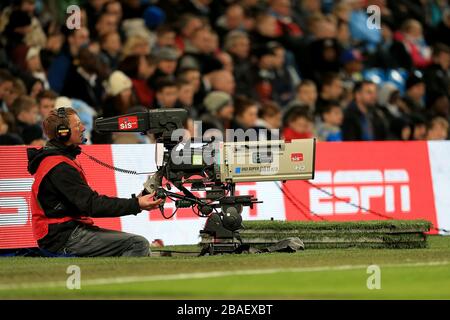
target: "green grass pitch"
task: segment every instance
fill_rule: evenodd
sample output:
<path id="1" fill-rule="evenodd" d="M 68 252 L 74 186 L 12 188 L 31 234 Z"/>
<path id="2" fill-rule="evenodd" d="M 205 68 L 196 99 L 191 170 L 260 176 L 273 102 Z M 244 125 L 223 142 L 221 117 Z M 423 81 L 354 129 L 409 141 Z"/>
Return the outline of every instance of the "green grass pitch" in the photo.
<path id="1" fill-rule="evenodd" d="M 293 254 L 288 253 L 214 256 L 208 257 L 161 257 L 139 258 L 0 258 L 0 299 L 165 299 L 450 299 L 450 237 L 430 236 L 428 249 L 335 249 L 307 250 Z M 67 268 L 71 265 L 78 265 L 81 271 L 81 289 L 68 290 L 66 286 Z M 369 290 L 366 285 L 368 277 L 367 266 L 377 264 L 381 271 L 381 289 Z"/>

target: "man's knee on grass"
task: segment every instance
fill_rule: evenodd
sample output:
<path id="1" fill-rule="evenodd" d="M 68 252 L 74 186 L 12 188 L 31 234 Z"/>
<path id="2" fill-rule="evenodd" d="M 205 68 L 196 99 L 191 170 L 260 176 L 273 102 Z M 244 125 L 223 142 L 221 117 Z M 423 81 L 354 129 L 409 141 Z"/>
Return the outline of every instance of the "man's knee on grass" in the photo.
<path id="1" fill-rule="evenodd" d="M 145 237 L 137 235 L 133 236 L 128 239 L 129 245 L 129 247 L 124 251 L 123 256 L 127 256 L 140 257 L 150 256 L 150 245 L 148 241 Z"/>

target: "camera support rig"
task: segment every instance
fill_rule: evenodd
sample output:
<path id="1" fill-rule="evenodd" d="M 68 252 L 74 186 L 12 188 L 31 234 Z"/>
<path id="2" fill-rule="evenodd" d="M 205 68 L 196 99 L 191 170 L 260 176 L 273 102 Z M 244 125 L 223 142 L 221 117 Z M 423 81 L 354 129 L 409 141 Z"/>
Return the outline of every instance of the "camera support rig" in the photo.
<path id="1" fill-rule="evenodd" d="M 156 141 L 156 159 L 157 171 L 146 180 L 142 194 L 149 194 L 155 192 L 155 198 L 170 199 L 175 203 L 176 209 L 170 218 L 164 215 L 164 200 L 159 207 L 164 218 L 170 219 L 179 208 L 191 208 L 198 216 L 207 218 L 204 229 L 200 231 L 203 247 L 202 254 L 212 254 L 236 251 L 242 243 L 238 230 L 243 228 L 241 214 L 245 206 L 252 208 L 257 203 L 262 203 L 251 195 L 236 195 L 236 182 L 288 180 L 293 179 L 312 179 L 314 175 L 315 139 L 294 140 L 292 144 L 278 141 L 228 142 L 216 143 L 212 141 L 202 143 L 201 148 L 191 148 L 191 141 L 183 141 L 183 134 L 174 134 L 178 128 L 184 131 L 183 124 L 187 118 L 187 110 L 173 108 L 152 110 L 107 118 L 98 118 L 95 122 L 95 130 L 100 133 L 115 132 L 137 132 L 154 134 Z M 205 191 L 205 197 L 198 197 L 192 193 L 196 191 Z M 213 161 L 205 162 L 204 156 L 205 152 L 210 155 Z M 238 161 L 246 158 L 251 159 L 250 163 L 242 164 Z M 182 194 L 171 191 L 172 186 L 178 189 Z M 186 183 L 191 185 L 190 190 L 185 187 Z"/>

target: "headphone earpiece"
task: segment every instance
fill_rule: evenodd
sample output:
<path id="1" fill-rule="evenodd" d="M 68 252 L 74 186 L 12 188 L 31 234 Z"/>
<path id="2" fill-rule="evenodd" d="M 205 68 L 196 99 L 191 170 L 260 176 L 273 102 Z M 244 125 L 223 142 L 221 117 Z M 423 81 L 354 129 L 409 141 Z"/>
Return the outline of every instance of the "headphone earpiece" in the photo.
<path id="1" fill-rule="evenodd" d="M 56 128 L 56 139 L 61 142 L 67 142 L 70 138 L 71 134 L 71 130 L 69 126 L 67 125 L 68 121 L 66 111 L 64 107 L 61 107 L 57 109 L 57 114 L 60 119 L 62 119 L 62 122 Z"/>

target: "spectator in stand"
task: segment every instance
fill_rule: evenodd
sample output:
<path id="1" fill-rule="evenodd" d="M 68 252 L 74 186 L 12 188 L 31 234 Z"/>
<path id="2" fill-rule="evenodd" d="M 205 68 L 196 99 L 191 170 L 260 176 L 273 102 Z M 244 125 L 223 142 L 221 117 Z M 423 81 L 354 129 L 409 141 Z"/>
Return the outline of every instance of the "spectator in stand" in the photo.
<path id="1" fill-rule="evenodd" d="M 45 90 L 39 94 L 37 98 L 38 107 L 39 111 L 40 119 L 41 120 L 45 119 L 49 114 L 51 110 L 55 109 L 55 102 L 58 96 L 54 91 L 50 90 Z"/>
<path id="2" fill-rule="evenodd" d="M 310 56 L 304 67 L 300 66 L 303 71 L 302 76 L 308 78 L 312 79 L 315 81 L 319 81 L 328 73 L 339 73 L 341 66 L 340 57 L 341 53 L 341 49 L 338 41 L 334 38 L 316 39 L 310 43 L 307 48 Z"/>
<path id="3" fill-rule="evenodd" d="M 31 97 L 35 99 L 36 99 L 39 94 L 44 90 L 44 86 L 43 82 L 39 79 L 32 77 L 25 77 L 24 82 L 25 82 L 26 90 L 27 94 Z"/>
<path id="4" fill-rule="evenodd" d="M 122 5 L 120 1 L 116 0 L 110 0 L 103 4 L 102 11 L 104 12 L 115 16 L 117 23 L 120 24 L 122 20 L 123 14 Z M 102 1 L 104 0 L 99 0 Z"/>
<path id="5" fill-rule="evenodd" d="M 94 31 L 95 27 L 95 23 L 98 19 L 102 11 L 103 6 L 109 1 L 107 0 L 88 0 L 84 7 L 86 13 L 88 24 L 89 30 Z"/>
<path id="6" fill-rule="evenodd" d="M 416 113 L 417 114 L 412 114 L 410 117 L 412 124 L 412 131 L 411 140 L 426 140 L 427 136 L 427 122 L 425 118 L 425 117 L 420 114 Z"/>
<path id="7" fill-rule="evenodd" d="M 402 23 L 400 31 L 395 32 L 394 39 L 401 44 L 392 48 L 392 53 L 396 60 L 400 62 L 400 66 L 406 69 L 410 70 L 414 68 L 423 68 L 428 66 L 431 62 L 431 50 L 424 38 L 422 24 L 418 21 L 413 19 L 409 19 Z"/>
<path id="8" fill-rule="evenodd" d="M 107 96 L 104 103 L 102 111 L 103 111 L 103 116 L 106 117 L 115 116 L 125 114 L 135 105 L 136 98 L 135 97 L 132 90 L 133 86 L 131 79 L 125 74 L 121 71 L 114 71 L 110 76 L 108 80 L 106 88 Z"/>
<path id="9" fill-rule="evenodd" d="M 36 7 L 36 0 L 15 0 L 13 1 L 4 1 L 12 4 L 4 9 L 0 18 L 2 21 L 0 24 L 0 33 L 4 32 L 3 28 L 7 26 L 10 21 L 15 19 L 17 17 L 11 16 L 12 12 L 16 11 L 20 11 L 26 13 L 31 20 L 29 31 L 25 33 L 24 38 L 24 42 L 27 46 L 32 47 L 44 47 L 46 43 L 47 38 L 42 26 L 40 19 L 36 15 L 37 12 Z"/>
<path id="10" fill-rule="evenodd" d="M 249 58 L 250 56 L 250 40 L 248 34 L 244 32 L 236 30 L 237 31 L 232 31 L 226 35 L 224 42 L 224 50 L 230 54 L 233 60 L 234 67 L 233 70 L 236 83 L 236 94 L 254 98 L 255 96 L 253 88 L 255 79 L 252 73 L 254 70 L 251 62 Z"/>
<path id="11" fill-rule="evenodd" d="M 110 70 L 116 70 L 118 65 L 122 44 L 119 33 L 115 32 L 111 32 L 107 33 L 100 37 L 100 46 L 101 50 L 100 57 L 104 63 L 108 66 Z"/>
<path id="12" fill-rule="evenodd" d="M 178 75 L 178 79 L 185 80 L 189 82 L 193 85 L 194 91 L 194 105 L 198 110 L 200 114 L 203 109 L 199 106 L 203 104 L 203 100 L 206 95 L 206 89 L 204 85 L 200 71 L 196 68 L 184 68 L 179 70 Z"/>
<path id="13" fill-rule="evenodd" d="M 291 65 L 286 61 L 286 57 L 287 53 L 285 49 L 277 42 L 272 42 L 267 44 L 273 51 L 275 59 L 274 60 L 274 67 L 275 77 L 273 83 L 273 97 L 278 104 L 282 105 L 286 105 L 294 96 L 295 87 L 299 84 L 300 78 L 295 67 Z"/>
<path id="14" fill-rule="evenodd" d="M 212 13 L 210 9 L 210 5 L 212 1 L 213 0 L 186 0 L 188 1 L 184 1 L 180 4 L 181 10 L 181 12 L 184 12 L 192 14 L 206 19 L 210 17 Z"/>
<path id="15" fill-rule="evenodd" d="M 24 95 L 16 99 L 13 104 L 11 110 L 16 120 L 15 123 L 15 130 L 18 135 L 23 139 L 26 144 L 30 143 L 38 138 L 30 140 L 30 133 L 34 135 L 31 131 L 35 131 L 34 128 L 29 127 L 34 126 L 39 127 L 38 123 L 39 119 L 39 110 L 35 100 L 33 98 Z M 41 131 L 41 137 L 42 135 L 42 129 Z"/>
<path id="16" fill-rule="evenodd" d="M 378 96 L 378 103 L 386 118 L 391 124 L 393 120 L 401 118 L 407 118 L 407 108 L 405 104 L 402 99 L 401 94 L 398 88 L 394 84 L 387 82 L 382 85 L 379 91 Z"/>
<path id="17" fill-rule="evenodd" d="M 209 76 L 212 91 L 220 91 L 225 92 L 231 95 L 235 94 L 235 87 L 236 87 L 233 74 L 229 71 L 225 70 L 217 70 L 219 71 L 215 71 Z"/>
<path id="18" fill-rule="evenodd" d="M 309 28 L 307 21 L 313 16 L 318 14 L 322 14 L 321 5 L 321 0 L 301 0 L 293 2 L 294 8 L 292 9 L 296 10 L 297 16 L 297 22 L 306 35 L 312 32 Z"/>
<path id="19" fill-rule="evenodd" d="M 421 71 L 416 71 L 411 73 L 408 78 L 406 82 L 406 91 L 404 96 L 403 101 L 406 107 L 406 113 L 410 114 L 419 112 L 424 111 L 425 105 L 424 100 L 426 89 L 423 77 Z"/>
<path id="20" fill-rule="evenodd" d="M 154 75 L 156 67 L 154 61 L 150 56 L 136 55 L 129 55 L 120 62 L 118 69 L 123 72 L 131 79 L 133 86 L 134 93 L 136 94 L 137 99 L 137 103 L 147 108 L 152 108 L 152 104 L 154 103 L 154 96 L 155 94 L 153 88 L 155 87 L 150 85 L 153 74 Z"/>
<path id="21" fill-rule="evenodd" d="M 429 140 L 445 140 L 448 138 L 449 132 L 449 124 L 448 120 L 442 117 L 435 117 L 428 123 L 427 130 L 427 135 L 426 139 Z"/>
<path id="22" fill-rule="evenodd" d="M 349 50 L 353 48 L 352 40 L 351 38 L 349 26 L 347 21 L 339 20 L 338 20 L 336 28 L 337 28 L 336 33 L 336 39 L 338 43 L 342 49 L 347 50 Z"/>
<path id="23" fill-rule="evenodd" d="M 332 12 L 333 16 L 339 21 L 345 22 L 347 25 L 350 20 L 351 15 L 352 11 L 352 7 L 349 3 L 348 1 L 342 1 L 334 5 Z"/>
<path id="24" fill-rule="evenodd" d="M 424 72 L 424 81 L 426 85 L 426 96 L 428 104 L 437 97 L 443 94 L 447 96 L 450 100 L 450 49 L 447 45 L 441 44 L 436 44 L 434 48 L 433 47 L 432 63 Z"/>
<path id="25" fill-rule="evenodd" d="M 63 88 L 68 73 L 72 66 L 73 69 L 73 61 L 79 54 L 81 47 L 86 46 L 89 42 L 89 32 L 87 28 L 83 27 L 79 29 L 67 30 L 67 38 L 66 42 L 57 57 L 53 61 L 50 66 L 48 72 L 48 80 L 50 84 L 51 89 L 59 93 Z"/>
<path id="26" fill-rule="evenodd" d="M 19 10 L 13 10 L 9 18 L 9 21 L 5 29 L 4 34 L 7 41 L 6 44 L 6 52 L 10 60 L 18 67 L 22 70 L 26 70 L 26 55 L 29 48 L 24 39 L 27 33 L 31 32 L 31 19 L 27 13 L 23 11 Z"/>
<path id="27" fill-rule="evenodd" d="M 326 105 L 324 105 L 321 111 L 321 121 L 317 128 L 317 135 L 319 140 L 324 141 L 343 141 L 341 127 L 343 120 L 343 112 L 341 107 L 338 102 L 334 101 L 335 102 L 330 102 Z"/>
<path id="28" fill-rule="evenodd" d="M 15 122 L 14 117 L 11 113 L 5 112 L 0 111 L 0 146 L 5 145 L 23 145 L 24 143 L 23 139 L 15 132 Z"/>
<path id="29" fill-rule="evenodd" d="M 0 111 L 7 112 L 8 110 L 5 100 L 10 94 L 13 89 L 15 78 L 6 70 L 0 69 Z"/>
<path id="30" fill-rule="evenodd" d="M 243 96 L 237 96 L 234 102 L 234 106 L 235 108 L 234 112 L 235 118 L 232 124 L 232 129 L 243 129 L 244 131 L 248 129 L 254 129 L 257 123 L 258 117 L 258 106 L 256 101 L 247 98 Z"/>
<path id="31" fill-rule="evenodd" d="M 222 66 L 219 60 L 215 57 L 214 52 L 212 52 L 211 42 L 212 36 L 210 28 L 206 26 L 199 29 L 195 30 L 192 35 L 191 40 L 187 44 L 185 48 L 183 56 L 180 59 L 179 64 L 180 68 L 184 68 L 189 67 L 198 68 L 202 74 L 206 74 L 217 69 L 220 69 Z"/>
<path id="32" fill-rule="evenodd" d="M 280 106 L 274 102 L 269 101 L 262 103 L 262 104 L 259 110 L 258 119 L 256 123 L 256 127 L 259 133 L 259 140 L 277 140 L 281 138 L 280 130 L 282 123 L 282 114 Z M 264 133 L 263 129 L 267 130 Z"/>
<path id="33" fill-rule="evenodd" d="M 284 118 L 285 118 L 283 130 L 283 136 L 285 141 L 289 142 L 295 139 L 304 139 L 313 137 L 314 127 L 313 119 L 308 111 L 308 107 L 300 105 L 293 108 L 291 108 Z"/>
<path id="34" fill-rule="evenodd" d="M 255 54 L 257 58 L 257 70 L 255 86 L 255 90 L 260 101 L 265 101 L 269 100 L 276 101 L 274 98 L 273 82 L 274 82 L 276 76 L 275 71 L 275 62 L 276 58 L 273 49 L 268 47 L 267 45 L 263 45 L 255 50 Z"/>
<path id="35" fill-rule="evenodd" d="M 202 123 L 202 135 L 207 139 L 212 136 L 225 138 L 226 129 L 230 129 L 231 125 L 234 115 L 234 104 L 231 96 L 224 92 L 213 91 L 206 96 L 203 103 L 207 112 L 203 115 L 201 119 Z M 208 131 L 207 135 L 205 133 Z"/>
<path id="36" fill-rule="evenodd" d="M 343 52 L 340 59 L 343 66 L 342 71 L 341 78 L 343 81 L 345 87 L 353 87 L 355 82 L 359 82 L 363 80 L 362 72 L 364 68 L 362 55 L 359 51 L 354 49 L 355 50 L 348 50 Z"/>
<path id="37" fill-rule="evenodd" d="M 99 40 L 104 36 L 107 34 L 112 33 L 117 33 L 118 31 L 118 22 L 117 17 L 115 14 L 111 14 L 106 12 L 100 15 L 96 23 L 95 28 L 95 33 L 94 33 L 92 38 L 98 40 Z"/>
<path id="38" fill-rule="evenodd" d="M 297 86 L 296 91 L 296 95 L 294 99 L 287 105 L 288 108 L 294 105 L 299 105 L 299 104 L 308 106 L 308 108 L 311 114 L 315 113 L 317 98 L 318 96 L 316 84 L 311 80 L 305 79 Z"/>
<path id="39" fill-rule="evenodd" d="M 282 44 L 286 49 L 293 52 L 297 52 L 302 49 L 302 35 L 295 32 L 291 33 L 291 30 L 288 30 L 285 24 L 279 22 L 276 17 L 270 14 L 266 13 L 259 13 L 256 17 L 255 22 L 255 26 L 251 32 L 251 36 L 253 47 L 259 47 L 272 41 L 278 42 Z"/>
<path id="40" fill-rule="evenodd" d="M 310 42 L 311 41 L 325 39 L 333 39 L 337 37 L 337 24 L 335 18 L 332 16 L 325 16 L 322 14 L 316 14 L 311 16 L 308 22 L 311 32 L 308 37 Z"/>
<path id="41" fill-rule="evenodd" d="M 444 11 L 441 22 L 438 25 L 434 27 L 431 33 L 431 37 L 433 42 L 436 43 L 441 43 L 446 45 L 450 47 L 450 40 L 448 36 L 450 33 L 450 7 L 447 7 Z"/>
<path id="42" fill-rule="evenodd" d="M 175 72 L 177 68 L 178 57 L 178 53 L 174 48 L 170 47 L 162 47 L 153 53 L 156 64 L 156 70 L 152 76 L 149 80 L 150 87 L 155 87 L 159 79 L 164 78 L 169 78 L 175 81 Z"/>
<path id="43" fill-rule="evenodd" d="M 178 81 L 177 79 L 178 97 L 178 101 L 179 105 L 188 110 L 190 118 L 197 120 L 199 117 L 198 109 L 194 107 L 194 87 L 189 81 L 180 79 Z"/>
<path id="44" fill-rule="evenodd" d="M 182 53 L 186 50 L 186 47 L 190 45 L 191 39 L 196 31 L 200 29 L 204 26 L 204 21 L 200 18 L 191 14 L 187 13 L 180 17 L 179 24 L 179 35 L 176 39 L 177 46 Z"/>
<path id="45" fill-rule="evenodd" d="M 232 73 L 234 72 L 234 67 L 233 60 L 230 54 L 224 51 L 219 51 L 216 55 L 217 59 L 219 60 L 222 65 L 222 67 L 223 69 Z"/>
<path id="46" fill-rule="evenodd" d="M 156 95 L 155 108 L 172 108 L 179 107 L 179 104 L 177 103 L 178 97 L 178 90 L 177 83 L 173 80 L 169 78 L 162 78 L 157 81 L 156 87 Z"/>
<path id="47" fill-rule="evenodd" d="M 243 8 L 240 4 L 236 3 L 228 6 L 225 11 L 224 15 L 220 16 L 216 23 L 218 34 L 222 41 L 226 34 L 235 30 L 241 30 L 241 31 L 245 30 L 245 13 Z"/>
<path id="48" fill-rule="evenodd" d="M 5 110 L 11 111 L 12 110 L 12 106 L 15 100 L 18 98 L 27 94 L 27 89 L 23 81 L 19 78 L 14 78 L 13 85 L 11 89 L 12 90 L 7 91 L 4 96 Z"/>
<path id="49" fill-rule="evenodd" d="M 99 56 L 90 51 L 88 48 L 81 48 L 78 55 L 77 63 L 73 65 L 69 71 L 65 80 L 65 83 L 61 91 L 61 94 L 69 97 L 79 99 L 91 106 L 96 110 L 101 110 L 102 98 L 104 93 L 104 89 L 102 84 L 103 76 L 101 68 Z"/>
<path id="50" fill-rule="evenodd" d="M 43 130 L 39 124 L 33 124 L 35 125 L 30 125 L 25 127 L 22 133 L 22 137 L 24 142 L 26 145 L 33 146 L 44 147 L 46 143 L 46 138 L 45 140 Z"/>
<path id="51" fill-rule="evenodd" d="M 165 24 L 158 27 L 156 31 L 156 35 L 157 37 L 156 42 L 152 50 L 152 52 L 156 52 L 160 49 L 164 47 L 169 47 L 178 49 L 176 46 L 176 34 L 177 36 L 175 29 L 173 28 L 169 25 Z"/>
<path id="52" fill-rule="evenodd" d="M 30 47 L 27 53 L 26 58 L 26 68 L 33 78 L 40 80 L 43 83 L 44 89 L 49 89 L 50 86 L 48 81 L 47 76 L 41 62 L 40 53 L 40 48 L 38 47 Z"/>
<path id="53" fill-rule="evenodd" d="M 331 101 L 337 101 L 341 102 L 342 97 L 344 88 L 343 87 L 343 83 L 339 75 L 335 73 L 327 73 L 323 78 L 321 84 L 320 92 L 317 100 L 316 107 L 316 114 L 321 114 L 321 110 L 323 106 L 327 104 Z"/>
<path id="54" fill-rule="evenodd" d="M 413 124 L 411 120 L 408 118 L 398 117 L 400 118 L 394 118 L 390 123 L 389 137 L 387 138 L 390 140 L 394 140 L 407 141 L 412 139 Z"/>
<path id="55" fill-rule="evenodd" d="M 370 81 L 365 80 L 356 84 L 353 91 L 354 95 L 354 101 L 348 106 L 344 112 L 344 119 L 342 127 L 343 137 L 344 141 L 361 141 L 384 140 L 387 138 L 387 125 L 381 110 L 378 109 L 376 105 L 377 99 L 377 88 L 376 84 Z"/>
<path id="56" fill-rule="evenodd" d="M 298 37 L 302 36 L 303 32 L 300 26 L 300 19 L 292 9 L 291 0 L 270 0 L 268 13 L 276 18 L 280 28 L 285 32 L 291 36 Z"/>
<path id="57" fill-rule="evenodd" d="M 450 101 L 447 95 L 443 94 L 439 95 L 436 95 L 433 100 L 431 100 L 426 113 L 428 119 L 429 118 L 433 118 L 438 116 L 443 117 L 447 119 L 450 119 Z"/>
<path id="58" fill-rule="evenodd" d="M 132 35 L 127 38 L 122 49 L 122 53 L 121 58 L 125 58 L 130 55 L 141 55 L 146 56 L 150 54 L 150 43 L 148 38 L 142 35 Z"/>
<path id="59" fill-rule="evenodd" d="M 381 28 L 382 40 L 377 46 L 376 51 L 368 55 L 368 59 L 365 66 L 386 69 L 390 69 L 399 68 L 404 66 L 404 61 L 398 61 L 395 55 L 408 55 L 404 50 L 403 45 L 394 39 L 394 34 L 391 25 L 385 21 L 381 20 Z"/>

